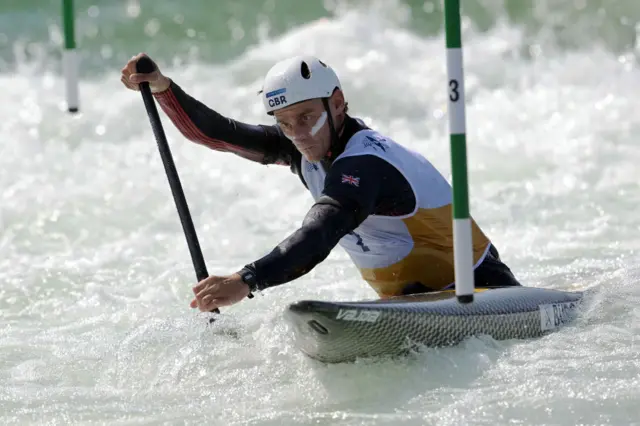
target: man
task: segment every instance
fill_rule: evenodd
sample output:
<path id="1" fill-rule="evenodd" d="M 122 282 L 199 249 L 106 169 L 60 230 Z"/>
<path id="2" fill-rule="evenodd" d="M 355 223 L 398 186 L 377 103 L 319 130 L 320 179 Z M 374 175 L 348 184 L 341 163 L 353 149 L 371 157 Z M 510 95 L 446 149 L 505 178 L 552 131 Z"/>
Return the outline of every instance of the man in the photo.
<path id="1" fill-rule="evenodd" d="M 195 297 L 190 306 L 205 311 L 236 303 L 254 292 L 297 279 L 325 259 L 338 242 L 345 249 L 365 280 L 382 297 L 441 290 L 452 287 L 454 279 L 453 238 L 450 185 L 427 159 L 364 125 L 362 121 L 350 116 L 340 82 L 334 70 L 317 58 L 309 56 L 294 57 L 275 64 L 266 75 L 260 95 L 267 113 L 275 118 L 276 125 L 249 125 L 222 116 L 191 97 L 156 67 L 152 74 L 135 73 L 136 61 L 145 54 L 139 54 L 131 59 L 122 70 L 121 80 L 128 89 L 138 90 L 141 82 L 148 81 L 155 98 L 163 110 L 186 138 L 215 150 L 229 152 L 262 164 L 279 164 L 289 166 L 311 193 L 315 201 L 300 227 L 267 255 L 229 276 L 210 276 L 193 287 Z M 481 229 L 472 221 L 475 284 L 480 287 L 520 286 Z"/>

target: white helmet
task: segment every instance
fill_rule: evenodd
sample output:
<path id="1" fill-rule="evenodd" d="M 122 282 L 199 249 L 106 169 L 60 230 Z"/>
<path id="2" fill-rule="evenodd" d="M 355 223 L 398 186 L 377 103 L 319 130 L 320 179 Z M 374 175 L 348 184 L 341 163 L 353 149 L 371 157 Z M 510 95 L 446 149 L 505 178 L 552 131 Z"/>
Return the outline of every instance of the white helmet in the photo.
<path id="1" fill-rule="evenodd" d="M 271 115 L 274 111 L 296 103 L 312 99 L 330 97 L 336 88 L 341 88 L 340 82 L 334 70 L 314 56 L 298 56 L 276 63 L 267 73 L 261 93 L 266 112 Z"/>

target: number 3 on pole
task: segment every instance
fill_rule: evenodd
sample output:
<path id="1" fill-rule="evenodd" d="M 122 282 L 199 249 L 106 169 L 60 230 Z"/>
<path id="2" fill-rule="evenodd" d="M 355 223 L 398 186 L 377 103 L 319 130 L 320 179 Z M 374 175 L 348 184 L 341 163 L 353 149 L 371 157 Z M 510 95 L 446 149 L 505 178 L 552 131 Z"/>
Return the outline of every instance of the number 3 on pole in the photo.
<path id="1" fill-rule="evenodd" d="M 449 82 L 450 92 L 450 98 L 451 102 L 457 102 L 460 98 L 458 90 L 459 86 L 459 82 L 455 79 L 451 79 Z"/>

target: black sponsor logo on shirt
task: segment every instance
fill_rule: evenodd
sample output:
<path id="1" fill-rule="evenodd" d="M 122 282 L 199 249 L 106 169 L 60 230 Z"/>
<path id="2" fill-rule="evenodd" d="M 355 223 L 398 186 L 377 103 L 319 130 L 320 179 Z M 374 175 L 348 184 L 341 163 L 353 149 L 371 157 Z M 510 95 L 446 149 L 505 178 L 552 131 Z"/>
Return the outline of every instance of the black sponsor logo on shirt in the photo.
<path id="1" fill-rule="evenodd" d="M 364 147 L 371 147 L 376 150 L 381 150 L 385 153 L 388 148 L 388 144 L 384 143 L 386 139 L 379 137 L 375 137 L 369 136 L 367 135 L 366 137 L 368 141 L 364 141 L 363 143 Z"/>

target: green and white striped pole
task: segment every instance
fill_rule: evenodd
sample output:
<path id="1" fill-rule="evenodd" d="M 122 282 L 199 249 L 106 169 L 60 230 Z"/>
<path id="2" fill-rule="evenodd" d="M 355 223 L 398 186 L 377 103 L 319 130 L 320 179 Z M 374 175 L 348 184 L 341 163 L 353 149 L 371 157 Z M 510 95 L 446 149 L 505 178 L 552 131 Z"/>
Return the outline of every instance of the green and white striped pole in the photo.
<path id="1" fill-rule="evenodd" d="M 445 35 L 447 52 L 447 66 L 449 93 L 449 101 L 448 105 L 452 175 L 453 199 L 454 262 L 455 272 L 455 290 L 457 298 L 460 303 L 469 303 L 473 302 L 474 286 L 472 236 L 469 208 L 466 148 L 466 138 L 463 61 L 461 39 L 460 16 L 460 0 L 444 0 L 445 25 L 446 31 Z"/>
<path id="2" fill-rule="evenodd" d="M 66 88 L 66 96 L 68 111 L 74 113 L 79 110 L 78 70 L 78 60 L 76 52 L 75 31 L 75 26 L 73 0 L 63 0 L 63 15 L 64 37 L 63 66 L 65 76 Z"/>

